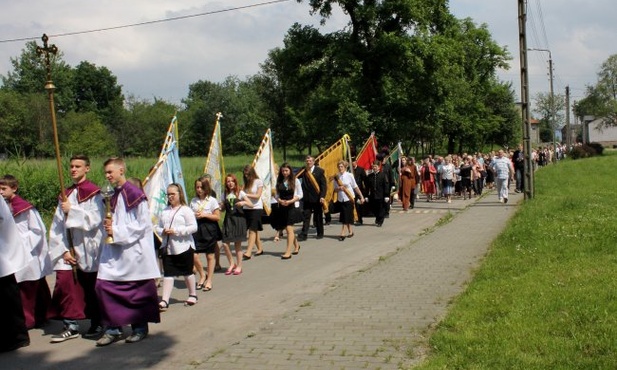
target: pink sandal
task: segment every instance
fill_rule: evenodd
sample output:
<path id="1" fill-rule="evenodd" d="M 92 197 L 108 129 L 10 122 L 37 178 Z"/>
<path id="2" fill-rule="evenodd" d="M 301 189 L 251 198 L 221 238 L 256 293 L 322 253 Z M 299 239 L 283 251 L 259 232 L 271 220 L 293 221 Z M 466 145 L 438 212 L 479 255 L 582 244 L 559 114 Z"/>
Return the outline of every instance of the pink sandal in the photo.
<path id="1" fill-rule="evenodd" d="M 225 273 L 225 275 L 229 275 L 233 274 L 236 267 L 236 266 L 232 264 L 227 270 Z"/>

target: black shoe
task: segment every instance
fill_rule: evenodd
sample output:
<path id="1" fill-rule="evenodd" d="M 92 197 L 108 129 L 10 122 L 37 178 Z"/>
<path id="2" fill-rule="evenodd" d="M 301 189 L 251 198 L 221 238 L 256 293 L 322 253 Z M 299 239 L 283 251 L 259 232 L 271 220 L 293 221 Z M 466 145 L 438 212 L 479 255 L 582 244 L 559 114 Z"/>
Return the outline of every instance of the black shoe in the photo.
<path id="1" fill-rule="evenodd" d="M 318 235 L 317 234 L 316 239 L 322 239 L 325 237 L 322 235 Z"/>
<path id="2" fill-rule="evenodd" d="M 298 235 L 297 239 L 299 240 L 297 241 L 305 241 L 307 240 L 307 236 L 303 234 L 299 234 L 301 235 Z"/>
<path id="3" fill-rule="evenodd" d="M 504 198 L 504 203 L 508 203 L 508 198 Z"/>
<path id="4" fill-rule="evenodd" d="M 84 338 L 89 339 L 97 339 L 102 335 L 104 331 L 102 326 L 98 325 L 92 325 L 89 329 L 83 336 Z"/>
<path id="5" fill-rule="evenodd" d="M 382 223 L 376 223 L 377 228 L 378 227 L 382 227 Z"/>

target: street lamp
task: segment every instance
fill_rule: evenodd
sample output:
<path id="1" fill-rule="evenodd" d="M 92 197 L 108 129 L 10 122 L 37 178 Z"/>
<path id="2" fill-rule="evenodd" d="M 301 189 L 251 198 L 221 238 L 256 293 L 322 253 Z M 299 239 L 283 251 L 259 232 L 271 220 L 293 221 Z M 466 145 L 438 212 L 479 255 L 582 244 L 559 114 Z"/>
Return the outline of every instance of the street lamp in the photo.
<path id="1" fill-rule="evenodd" d="M 553 80 L 553 76 L 552 55 L 550 49 L 528 48 L 527 50 L 531 51 L 535 51 L 548 52 L 549 56 L 549 67 L 550 89 L 550 115 L 551 113 L 550 122 L 550 126 L 552 131 L 553 143 L 553 160 L 555 160 L 556 150 L 556 140 L 555 129 L 556 131 L 555 122 L 555 106 L 554 95 Z"/>

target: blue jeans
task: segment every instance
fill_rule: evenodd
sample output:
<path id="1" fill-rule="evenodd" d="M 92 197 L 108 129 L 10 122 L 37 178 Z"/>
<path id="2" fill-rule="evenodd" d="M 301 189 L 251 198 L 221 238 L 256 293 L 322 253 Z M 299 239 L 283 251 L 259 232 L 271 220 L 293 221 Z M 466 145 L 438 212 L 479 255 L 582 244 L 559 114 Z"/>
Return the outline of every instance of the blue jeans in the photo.
<path id="1" fill-rule="evenodd" d="M 524 170 L 519 168 L 515 170 L 516 182 L 516 189 L 520 191 L 522 191 L 524 187 L 524 177 L 523 172 Z"/>

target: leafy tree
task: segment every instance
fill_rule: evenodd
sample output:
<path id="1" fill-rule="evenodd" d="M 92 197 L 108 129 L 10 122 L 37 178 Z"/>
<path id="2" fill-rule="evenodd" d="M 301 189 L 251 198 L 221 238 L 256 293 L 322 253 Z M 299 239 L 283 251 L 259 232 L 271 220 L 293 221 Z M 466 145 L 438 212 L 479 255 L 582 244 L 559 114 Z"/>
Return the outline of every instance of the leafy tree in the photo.
<path id="1" fill-rule="evenodd" d="M 93 64 L 83 60 L 74 70 L 73 84 L 74 88 L 75 108 L 76 112 L 94 112 L 104 119 L 113 119 L 121 109 L 124 99 L 121 86 L 117 85 L 117 77 L 112 74 L 110 70 L 105 67 L 97 67 Z"/>
<path id="2" fill-rule="evenodd" d="M 540 117 L 540 140 L 543 142 L 551 142 L 554 140 L 555 130 L 562 125 L 565 120 L 565 97 L 559 94 L 555 94 L 551 97 L 550 93 L 538 93 L 535 98 L 534 112 Z M 553 115 L 553 108 L 554 110 L 554 118 Z"/>
<path id="3" fill-rule="evenodd" d="M 582 119 L 585 116 L 589 115 L 598 118 L 602 118 L 602 124 L 606 126 L 613 126 L 617 125 L 617 53 L 607 59 L 602 65 L 598 74 L 598 80 L 595 86 L 587 86 L 587 96 L 577 103 L 574 107 L 575 114 Z"/>
<path id="4" fill-rule="evenodd" d="M 264 109 L 263 102 L 257 93 L 257 89 L 252 81 L 241 81 L 236 77 L 230 76 L 222 83 L 215 83 L 207 81 L 199 81 L 189 86 L 189 96 L 182 102 L 186 105 L 189 137 L 183 140 L 188 152 L 194 155 L 204 155 L 208 152 L 217 112 L 221 112 L 224 116 L 221 120 L 221 132 L 224 154 L 254 153 L 256 149 L 255 143 L 259 143 L 269 125 L 263 113 Z"/>
<path id="5" fill-rule="evenodd" d="M 52 131 L 48 99 L 42 94 L 22 94 L 8 90 L 0 90 L 0 128 L 0 153 L 17 153 L 28 156 L 44 156 L 53 155 Z"/>
<path id="6" fill-rule="evenodd" d="M 121 141 L 122 145 L 122 151 L 124 155 L 133 155 L 154 157 L 158 156 L 165 139 L 166 132 L 171 120 L 178 109 L 178 107 L 161 99 L 155 98 L 153 102 L 140 99 L 133 96 L 129 96 L 126 103 L 126 110 L 123 117 L 123 123 L 120 127 L 124 136 L 129 137 L 128 141 Z M 184 123 L 181 119 L 177 119 L 180 123 L 179 128 L 180 136 L 186 129 Z"/>
<path id="7" fill-rule="evenodd" d="M 107 129 L 103 124 L 98 116 L 95 112 L 77 113 L 79 112 L 68 112 L 58 123 L 60 132 L 59 136 L 62 151 L 65 156 L 69 157 L 74 154 L 83 153 L 91 157 L 106 156 L 117 152 L 115 141 L 110 140 L 110 135 Z"/>
<path id="8" fill-rule="evenodd" d="M 10 58 L 13 67 L 13 71 L 9 71 L 7 76 L 1 76 L 2 82 L 2 89 L 8 89 L 23 94 L 34 93 L 42 95 L 45 91 L 44 87 L 47 79 L 47 73 L 44 58 L 37 53 L 37 46 L 36 42 L 32 41 L 26 43 L 26 47 L 18 58 Z M 55 86 L 54 97 L 57 112 L 62 113 L 74 109 L 73 74 L 72 68 L 68 64 L 62 60 L 63 54 L 60 50 L 57 54 L 50 56 L 52 79 Z"/>

